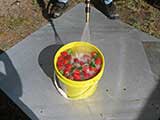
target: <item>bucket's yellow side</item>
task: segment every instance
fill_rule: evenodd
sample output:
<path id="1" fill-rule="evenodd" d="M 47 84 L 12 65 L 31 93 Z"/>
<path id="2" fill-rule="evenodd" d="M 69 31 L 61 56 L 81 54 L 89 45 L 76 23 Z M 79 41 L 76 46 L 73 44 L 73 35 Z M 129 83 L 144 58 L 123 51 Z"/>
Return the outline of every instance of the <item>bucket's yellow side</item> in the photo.
<path id="1" fill-rule="evenodd" d="M 86 86 L 88 85 L 84 85 L 84 87 L 80 87 L 70 86 L 69 84 L 65 84 L 66 93 L 68 97 L 74 99 L 74 100 L 79 99 L 83 99 L 88 97 L 92 95 L 95 91 L 97 87 L 98 82 L 95 83 L 91 85 Z M 62 79 L 58 77 L 58 79 L 62 81 Z"/>
<path id="2" fill-rule="evenodd" d="M 95 91 L 97 87 L 98 82 L 102 76 L 103 74 L 105 64 L 104 57 L 100 50 L 95 46 L 91 44 L 86 42 L 81 42 L 82 41 L 78 42 L 74 42 L 67 44 L 59 49 L 56 54 L 54 60 L 54 65 L 56 74 L 59 80 L 65 85 L 66 91 L 67 96 L 73 99 L 83 99 L 88 97 L 92 95 Z M 98 52 L 100 55 L 102 59 L 102 66 L 100 72 L 94 77 L 88 80 L 82 81 L 74 81 L 69 79 L 64 76 L 59 72 L 57 67 L 56 65 L 58 57 L 62 51 L 64 51 L 71 48 L 79 47 L 81 46 L 86 47 L 88 50 L 93 51 L 93 50 Z"/>
<path id="3" fill-rule="evenodd" d="M 67 93 L 68 97 L 72 98 L 73 99 L 83 99 L 88 97 L 92 95 L 95 91 L 97 87 L 97 84 L 94 84 L 94 85 L 86 87 L 79 88 L 71 87 L 67 87 Z"/>

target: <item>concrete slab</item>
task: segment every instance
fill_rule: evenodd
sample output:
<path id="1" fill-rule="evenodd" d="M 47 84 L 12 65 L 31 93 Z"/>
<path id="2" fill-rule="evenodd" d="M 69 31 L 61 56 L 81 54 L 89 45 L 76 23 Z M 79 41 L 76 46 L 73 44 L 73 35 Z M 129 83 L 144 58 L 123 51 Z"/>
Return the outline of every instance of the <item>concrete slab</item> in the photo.
<path id="1" fill-rule="evenodd" d="M 147 57 L 143 48 L 142 42 L 148 37 L 144 37 L 144 33 L 138 31 L 119 21 L 113 21 L 108 19 L 101 13 L 95 9 L 92 9 L 90 26 L 91 32 L 91 42 L 99 47 L 105 55 L 106 67 L 101 81 L 95 94 L 86 100 L 74 101 L 68 101 L 58 94 L 52 82 L 53 70 L 53 57 L 56 51 L 60 47 L 59 43 L 66 43 L 77 40 L 80 40 L 85 23 L 84 14 L 84 4 L 80 4 L 59 18 L 53 21 L 53 25 L 48 24 L 29 36 L 0 56 L 0 87 L 23 111 L 34 120 L 38 119 L 43 120 L 83 120 L 81 119 L 90 120 L 98 120 L 102 119 L 109 120 L 113 119 L 116 120 L 133 120 L 138 119 L 138 116 L 143 108 L 148 98 L 158 83 L 153 79 L 153 75 L 148 62 Z M 152 120 L 158 120 L 159 114 L 156 109 L 153 109 L 154 115 L 152 116 Z M 150 36 L 149 40 L 159 41 L 159 40 Z M 158 96 L 154 100 L 159 100 Z"/>

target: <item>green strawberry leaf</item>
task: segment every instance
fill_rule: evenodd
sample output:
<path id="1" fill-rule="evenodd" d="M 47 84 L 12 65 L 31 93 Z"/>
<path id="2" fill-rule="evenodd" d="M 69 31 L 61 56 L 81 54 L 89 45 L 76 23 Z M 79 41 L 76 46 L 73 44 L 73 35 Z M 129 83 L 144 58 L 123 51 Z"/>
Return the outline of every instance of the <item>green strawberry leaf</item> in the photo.
<path id="1" fill-rule="evenodd" d="M 82 70 L 82 66 L 81 66 L 77 69 Z"/>
<path id="2" fill-rule="evenodd" d="M 60 72 L 63 76 L 64 73 L 63 69 L 62 71 L 61 69 Z"/>
<path id="3" fill-rule="evenodd" d="M 72 67 L 71 70 L 72 73 L 76 67 Z"/>
<path id="4" fill-rule="evenodd" d="M 73 53 L 71 49 L 67 50 L 67 53 L 70 55 Z"/>
<path id="5" fill-rule="evenodd" d="M 90 66 L 95 68 L 96 66 L 94 62 L 92 61 L 91 60 Z"/>
<path id="6" fill-rule="evenodd" d="M 98 58 L 98 54 L 97 54 L 93 57 L 94 59 Z"/>

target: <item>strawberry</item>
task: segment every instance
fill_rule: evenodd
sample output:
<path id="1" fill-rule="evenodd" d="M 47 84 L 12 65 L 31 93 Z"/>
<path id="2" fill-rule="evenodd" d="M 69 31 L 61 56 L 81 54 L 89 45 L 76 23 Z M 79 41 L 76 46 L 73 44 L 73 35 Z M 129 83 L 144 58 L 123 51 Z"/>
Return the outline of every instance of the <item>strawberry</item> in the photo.
<path id="1" fill-rule="evenodd" d="M 61 55 L 64 57 L 68 55 L 69 54 L 65 51 L 63 51 L 62 53 L 61 51 Z"/>
<path id="2" fill-rule="evenodd" d="M 88 73 L 85 72 L 83 73 L 84 77 L 85 80 L 90 78 L 92 76 Z"/>
<path id="3" fill-rule="evenodd" d="M 65 70 L 66 69 L 70 71 L 72 67 L 72 64 L 66 64 L 65 66 Z"/>
<path id="4" fill-rule="evenodd" d="M 64 60 L 63 56 L 59 56 L 58 59 L 58 61 L 63 61 Z"/>
<path id="5" fill-rule="evenodd" d="M 81 79 L 80 74 L 73 73 L 75 74 L 73 74 L 74 80 L 80 80 Z"/>
<path id="6" fill-rule="evenodd" d="M 66 59 L 64 59 L 63 64 L 65 65 L 69 63 L 70 61 Z"/>
<path id="7" fill-rule="evenodd" d="M 99 73 L 100 71 L 100 69 L 98 69 L 97 68 L 96 73 Z"/>
<path id="8" fill-rule="evenodd" d="M 74 80 L 80 80 L 81 79 L 80 76 L 80 70 L 76 69 L 77 70 L 74 70 L 73 74 Z"/>
<path id="9" fill-rule="evenodd" d="M 95 64 L 97 65 L 101 65 L 102 63 L 102 61 L 100 57 L 98 57 L 97 59 L 96 57 Z"/>
<path id="10" fill-rule="evenodd" d="M 85 62 L 81 61 L 79 62 L 81 66 L 85 64 L 83 63 Z"/>
<path id="11" fill-rule="evenodd" d="M 64 72 L 64 74 L 66 77 L 69 76 L 69 70 L 65 69 Z"/>
<path id="12" fill-rule="evenodd" d="M 89 70 L 92 71 L 96 72 L 97 71 L 96 67 L 89 66 Z"/>
<path id="13" fill-rule="evenodd" d="M 63 62 L 62 61 L 58 61 L 57 64 L 59 66 L 63 66 Z"/>
<path id="14" fill-rule="evenodd" d="M 74 58 L 74 62 L 76 63 L 80 63 L 79 62 L 78 58 Z"/>
<path id="15" fill-rule="evenodd" d="M 96 51 L 92 51 L 94 52 L 91 52 L 91 56 L 93 57 L 97 56 L 97 52 Z"/>
<path id="16" fill-rule="evenodd" d="M 101 65 L 96 65 L 97 72 L 99 72 L 101 68 Z"/>
<path id="17" fill-rule="evenodd" d="M 61 70 L 63 69 L 63 65 L 58 65 L 58 69 Z"/>
<path id="18" fill-rule="evenodd" d="M 76 74 L 80 75 L 80 70 L 76 69 L 75 69 L 73 73 Z"/>
<path id="19" fill-rule="evenodd" d="M 67 55 L 66 57 L 65 55 L 65 59 L 66 59 L 70 61 L 72 58 L 72 56 L 71 55 Z"/>
<path id="20" fill-rule="evenodd" d="M 85 65 L 84 67 L 83 65 L 82 71 L 84 72 L 88 72 L 89 70 L 89 66 Z"/>

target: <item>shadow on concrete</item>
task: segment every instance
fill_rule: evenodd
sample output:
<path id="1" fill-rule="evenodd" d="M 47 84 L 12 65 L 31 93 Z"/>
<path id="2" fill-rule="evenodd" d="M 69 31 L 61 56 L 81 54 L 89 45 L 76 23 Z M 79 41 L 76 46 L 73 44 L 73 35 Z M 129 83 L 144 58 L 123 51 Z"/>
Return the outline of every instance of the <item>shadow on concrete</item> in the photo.
<path id="1" fill-rule="evenodd" d="M 141 111 L 138 118 L 136 119 L 139 120 L 160 120 L 160 43 L 154 42 L 145 42 L 143 43 L 144 45 L 145 51 L 148 58 L 148 60 L 150 64 L 151 70 L 152 70 L 154 79 L 157 83 L 157 84 L 154 89 L 151 93 L 144 107 Z"/>
<path id="2" fill-rule="evenodd" d="M 159 81 L 158 83 L 152 92 L 147 101 L 145 104 L 145 105 L 141 111 L 137 119 L 138 120 L 160 120 L 160 83 Z M 158 80 L 160 81 L 160 79 Z"/>
<path id="3" fill-rule="evenodd" d="M 39 55 L 38 61 L 40 66 L 43 71 L 52 81 L 52 82 L 56 89 L 58 88 L 55 86 L 54 80 L 56 80 L 57 82 L 58 84 L 58 82 L 57 79 L 54 78 L 55 71 L 54 70 L 54 57 L 58 49 L 62 46 L 64 45 L 55 44 L 53 45 L 51 45 L 42 50 Z"/>
<path id="4" fill-rule="evenodd" d="M 62 45 L 53 44 L 55 45 L 51 45 L 47 47 L 40 52 L 38 61 L 40 66 L 46 75 L 53 80 L 54 68 L 54 63 L 53 65 L 54 59 L 55 54 L 57 51 Z"/>
<path id="5" fill-rule="evenodd" d="M 22 86 L 20 78 L 13 64 L 12 63 L 12 62 L 9 57 L 4 51 L 0 50 L 0 63 L 2 63 L 2 67 L 5 69 L 3 70 L 4 69 L 0 69 L 1 70 L 0 73 L 0 87 L 1 85 L 0 91 L 2 94 L 6 92 L 7 93 L 9 93 L 9 97 L 13 99 L 15 103 L 16 102 L 21 108 L 23 108 L 24 111 L 34 120 L 38 120 L 38 119 L 35 115 L 20 99 L 20 96 L 21 98 L 23 92 L 22 89 L 23 86 Z M 14 113 L 12 114 L 12 116 L 8 115 L 9 119 L 16 120 L 17 120 L 21 119 L 19 114 L 13 112 L 15 112 L 16 111 L 10 111 Z M 29 120 L 31 119 L 27 117 L 24 119 Z M 1 118 L 2 117 L 4 116 L 1 116 L 1 113 L 0 115 L 0 120 Z M 4 112 L 2 111 L 0 111 L 0 112 Z M 14 114 L 14 118 L 13 115 L 13 114 Z M 6 115 L 7 117 L 7 114 Z"/>

